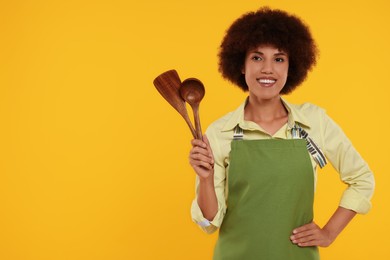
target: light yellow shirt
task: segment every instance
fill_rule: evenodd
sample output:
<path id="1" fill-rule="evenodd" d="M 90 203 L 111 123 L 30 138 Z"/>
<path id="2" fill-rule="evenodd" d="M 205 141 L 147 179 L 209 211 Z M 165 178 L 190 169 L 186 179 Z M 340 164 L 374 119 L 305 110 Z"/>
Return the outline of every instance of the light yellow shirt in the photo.
<path id="1" fill-rule="evenodd" d="M 329 162 L 330 162 L 340 175 L 341 180 L 348 185 L 341 198 L 339 205 L 344 208 L 349 209 L 362 214 L 367 213 L 371 207 L 370 200 L 373 194 L 375 184 L 373 175 L 369 167 L 353 146 L 349 140 L 338 125 L 326 114 L 324 110 L 312 104 L 306 103 L 299 105 L 291 105 L 283 99 L 282 100 L 288 112 L 288 122 L 272 136 L 265 131 L 257 124 L 253 122 L 244 120 L 244 109 L 246 101 L 239 106 L 235 111 L 229 113 L 216 121 L 209 126 L 206 132 L 208 138 L 212 149 L 215 162 L 214 167 L 214 182 L 218 203 L 218 211 L 212 222 L 205 219 L 197 203 L 197 196 L 193 201 L 191 209 L 192 219 L 207 233 L 212 233 L 218 229 L 221 225 L 226 212 L 226 203 L 228 194 L 227 183 L 230 161 L 229 155 L 233 138 L 234 127 L 238 124 L 244 131 L 244 140 L 267 139 L 291 139 L 291 129 L 297 122 L 320 147 Z M 312 157 L 312 162 L 313 170 L 316 180 L 316 170 L 317 166 Z M 198 191 L 199 179 L 196 177 L 196 195 Z"/>

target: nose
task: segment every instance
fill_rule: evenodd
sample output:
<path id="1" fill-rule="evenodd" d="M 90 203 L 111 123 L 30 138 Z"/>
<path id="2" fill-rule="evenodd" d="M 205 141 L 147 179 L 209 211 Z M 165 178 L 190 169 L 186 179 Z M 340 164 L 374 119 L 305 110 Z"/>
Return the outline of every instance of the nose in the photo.
<path id="1" fill-rule="evenodd" d="M 261 68 L 261 73 L 266 74 L 271 74 L 273 73 L 272 62 L 270 61 L 265 61 L 261 64 L 263 65 Z"/>

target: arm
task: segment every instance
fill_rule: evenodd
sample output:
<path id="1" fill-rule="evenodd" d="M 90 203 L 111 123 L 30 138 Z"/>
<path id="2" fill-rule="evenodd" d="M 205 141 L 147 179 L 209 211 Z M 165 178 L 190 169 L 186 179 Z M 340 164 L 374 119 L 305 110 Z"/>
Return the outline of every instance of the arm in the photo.
<path id="1" fill-rule="evenodd" d="M 199 225 L 200 228 L 206 233 L 210 234 L 215 232 L 220 226 L 223 220 L 226 210 L 225 190 L 226 178 L 225 174 L 226 168 L 224 164 L 224 160 L 225 156 L 221 149 L 221 144 L 218 140 L 215 135 L 215 131 L 208 129 L 207 134 L 209 143 L 212 150 L 213 162 L 214 160 L 213 169 L 213 177 L 208 180 L 213 183 L 213 190 L 211 190 L 211 183 L 208 183 L 208 185 L 199 187 L 204 184 L 200 184 L 201 178 L 197 173 L 196 176 L 196 194 L 195 198 L 192 202 L 191 211 L 192 220 Z M 203 191 L 199 191 L 204 187 L 209 187 L 211 193 L 215 192 L 216 197 L 217 201 L 217 211 L 215 216 L 212 220 L 211 218 L 215 211 L 208 215 L 205 210 L 205 207 L 201 209 L 198 202 L 198 198 L 199 194 L 203 194 Z M 204 216 L 203 211 L 207 214 L 207 218 Z M 203 199 L 199 199 L 201 205 Z M 208 198 L 207 194 L 204 198 Z M 193 169 L 197 172 L 197 170 Z"/>
<path id="2" fill-rule="evenodd" d="M 330 245 L 347 225 L 353 218 L 356 214 L 356 212 L 340 207 L 339 206 L 335 212 L 324 227 L 320 228 L 318 225 L 313 222 L 300 227 L 293 230 L 293 234 L 290 238 L 293 243 L 303 247 L 308 246 L 317 246 L 326 247 Z"/>
<path id="3" fill-rule="evenodd" d="M 342 194 L 339 206 L 354 211 L 359 214 L 365 214 L 371 209 L 371 203 L 370 201 L 373 195 L 375 184 L 374 175 L 366 162 L 355 148 L 352 143 L 339 126 L 329 116 L 328 117 L 324 111 L 321 116 L 322 125 L 321 126 L 322 144 L 326 156 L 336 171 L 339 173 L 340 179 L 347 186 L 343 194 Z"/>
<path id="4" fill-rule="evenodd" d="M 193 147 L 190 152 L 190 163 L 193 168 L 198 176 L 199 181 L 197 198 L 197 202 L 204 216 L 207 220 L 212 221 L 216 215 L 218 211 L 218 202 L 214 186 L 214 169 L 213 167 L 214 161 L 210 145 L 208 140 L 206 136 L 204 136 L 203 141 L 195 139 L 191 142 Z"/>
<path id="5" fill-rule="evenodd" d="M 368 212 L 371 206 L 370 200 L 374 190 L 375 181 L 372 173 L 366 162 L 362 159 L 360 155 L 338 125 L 322 111 L 319 117 L 321 122 L 319 131 L 321 134 L 318 139 L 321 140 L 321 145 L 324 150 L 326 156 L 336 170 L 340 175 L 341 181 L 348 185 L 342 196 L 339 206 L 325 226 L 321 228 L 313 222 L 295 229 L 290 239 L 296 244 L 300 246 L 319 246 L 326 247 L 330 245 L 353 218 L 357 213 L 364 214 Z"/>

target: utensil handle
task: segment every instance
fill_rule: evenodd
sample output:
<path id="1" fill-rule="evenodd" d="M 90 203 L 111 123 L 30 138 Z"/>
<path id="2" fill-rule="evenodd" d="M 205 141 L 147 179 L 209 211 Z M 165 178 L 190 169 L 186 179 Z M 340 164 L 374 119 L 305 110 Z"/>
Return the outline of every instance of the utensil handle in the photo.
<path id="1" fill-rule="evenodd" d="M 200 140 L 203 140 L 203 136 L 201 126 L 199 112 L 199 108 L 198 106 L 194 106 L 193 108 L 194 118 L 196 133 L 196 138 Z"/>
<path id="2" fill-rule="evenodd" d="M 189 127 L 191 131 L 193 138 L 197 138 L 197 134 L 187 114 L 183 115 L 182 115 L 184 119 Z"/>

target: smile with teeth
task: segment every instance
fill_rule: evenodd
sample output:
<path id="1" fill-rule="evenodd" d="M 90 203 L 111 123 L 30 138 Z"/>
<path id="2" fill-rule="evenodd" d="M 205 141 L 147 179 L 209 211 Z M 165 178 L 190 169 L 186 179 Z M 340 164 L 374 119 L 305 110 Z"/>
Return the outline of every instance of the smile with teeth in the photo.
<path id="1" fill-rule="evenodd" d="M 258 82 L 264 84 L 271 84 L 276 82 L 276 80 L 272 79 L 259 79 Z"/>

